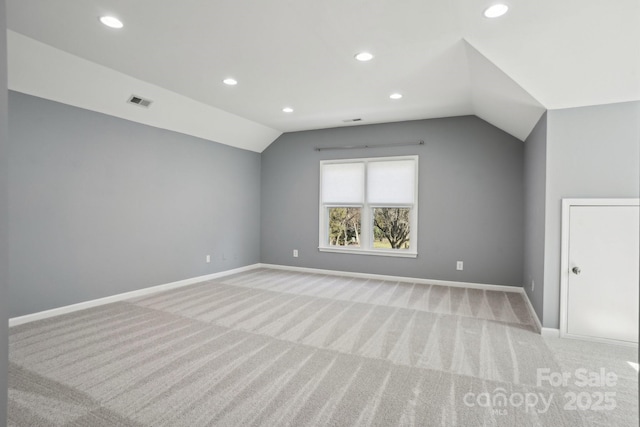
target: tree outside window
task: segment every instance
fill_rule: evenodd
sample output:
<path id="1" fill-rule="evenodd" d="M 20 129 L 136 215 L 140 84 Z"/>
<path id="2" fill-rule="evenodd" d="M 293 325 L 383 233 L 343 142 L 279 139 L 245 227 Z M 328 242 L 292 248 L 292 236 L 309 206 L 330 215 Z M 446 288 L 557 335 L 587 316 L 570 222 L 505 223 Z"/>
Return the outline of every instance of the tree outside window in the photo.
<path id="1" fill-rule="evenodd" d="M 374 248 L 403 249 L 409 249 L 410 245 L 410 208 L 373 208 L 374 240 L 373 244 Z"/>
<path id="2" fill-rule="evenodd" d="M 360 247 L 361 225 L 361 208 L 349 207 L 335 207 L 329 209 L 329 246 L 349 246 Z"/>

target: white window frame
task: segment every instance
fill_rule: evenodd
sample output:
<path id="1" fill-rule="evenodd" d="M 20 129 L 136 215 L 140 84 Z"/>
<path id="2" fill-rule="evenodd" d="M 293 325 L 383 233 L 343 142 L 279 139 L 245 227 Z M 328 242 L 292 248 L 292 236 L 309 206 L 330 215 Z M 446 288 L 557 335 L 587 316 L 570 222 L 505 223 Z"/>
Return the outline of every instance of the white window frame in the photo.
<path id="1" fill-rule="evenodd" d="M 418 243 L 417 239 L 418 233 L 418 195 L 419 159 L 417 154 L 409 156 L 401 156 L 327 160 L 320 161 L 319 218 L 319 251 L 326 252 L 395 257 L 416 258 L 418 254 L 417 249 Z M 414 204 L 380 203 L 370 204 L 367 199 L 367 182 L 368 164 L 373 162 L 390 161 L 398 161 L 401 160 L 411 160 L 415 161 L 414 192 Z M 364 186 L 363 190 L 364 200 L 362 204 L 344 203 L 346 204 L 322 203 L 323 165 L 340 163 L 364 163 Z M 373 248 L 373 220 L 372 216 L 374 208 L 390 208 L 388 207 L 410 208 L 410 249 L 389 249 Z M 347 246 L 329 246 L 329 240 L 328 227 L 329 223 L 328 210 L 334 207 L 361 207 L 361 233 L 360 238 L 361 246 L 356 248 Z"/>

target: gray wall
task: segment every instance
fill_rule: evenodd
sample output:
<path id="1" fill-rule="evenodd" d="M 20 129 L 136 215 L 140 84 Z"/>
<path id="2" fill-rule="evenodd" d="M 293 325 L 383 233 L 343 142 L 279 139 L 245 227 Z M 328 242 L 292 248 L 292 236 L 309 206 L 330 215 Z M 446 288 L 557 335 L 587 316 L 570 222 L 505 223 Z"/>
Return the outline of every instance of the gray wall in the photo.
<path id="1" fill-rule="evenodd" d="M 6 41 L 5 0 L 0 0 L 0 425 L 6 425 L 8 348 L 7 326 L 8 312 L 8 278 L 7 274 L 8 266 L 8 227 L 7 164 L 8 143 L 7 128 L 7 75 L 6 71 L 7 63 Z"/>
<path id="2" fill-rule="evenodd" d="M 200 139 L 17 93 L 9 92 L 10 188 L 10 313 L 12 317 L 247 265 L 259 262 L 260 192 L 260 155 Z M 212 254 L 212 263 L 205 263 L 205 254 Z"/>
<path id="3" fill-rule="evenodd" d="M 543 321 L 544 266 L 545 242 L 545 213 L 546 179 L 547 124 L 547 114 L 545 113 L 534 128 L 525 142 L 524 161 L 524 222 L 525 226 L 524 247 L 524 266 L 522 283 L 539 319 Z"/>
<path id="4" fill-rule="evenodd" d="M 548 111 L 546 207 L 544 305 L 544 327 L 559 328 L 561 220 L 561 198 L 640 198 L 640 101 L 560 110 Z"/>
<path id="5" fill-rule="evenodd" d="M 521 286 L 523 271 L 523 143 L 474 116 L 328 129 L 284 134 L 262 153 L 262 221 L 261 258 L 264 263 L 434 279 Z M 419 218 L 418 259 L 327 253 L 318 251 L 318 221 L 319 161 L 325 159 L 419 154 Z M 425 140 L 425 146 L 343 151 L 314 151 L 315 146 L 341 146 L 413 141 Z M 455 271 L 456 260 L 464 261 L 465 271 Z M 292 249 L 299 249 L 300 258 L 292 258 Z"/>

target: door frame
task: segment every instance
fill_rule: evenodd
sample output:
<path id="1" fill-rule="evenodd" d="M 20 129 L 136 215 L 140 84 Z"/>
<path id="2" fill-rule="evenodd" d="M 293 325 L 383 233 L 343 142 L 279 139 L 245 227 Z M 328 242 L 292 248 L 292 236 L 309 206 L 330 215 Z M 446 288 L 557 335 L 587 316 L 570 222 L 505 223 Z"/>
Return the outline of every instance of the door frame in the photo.
<path id="1" fill-rule="evenodd" d="M 640 198 L 562 198 L 562 207 L 561 263 L 560 272 L 560 336 L 564 338 L 572 338 L 600 342 L 618 344 L 636 347 L 639 344 L 625 341 L 572 334 L 568 333 L 568 285 L 570 272 L 569 265 L 569 238 L 570 212 L 572 206 L 640 206 Z"/>

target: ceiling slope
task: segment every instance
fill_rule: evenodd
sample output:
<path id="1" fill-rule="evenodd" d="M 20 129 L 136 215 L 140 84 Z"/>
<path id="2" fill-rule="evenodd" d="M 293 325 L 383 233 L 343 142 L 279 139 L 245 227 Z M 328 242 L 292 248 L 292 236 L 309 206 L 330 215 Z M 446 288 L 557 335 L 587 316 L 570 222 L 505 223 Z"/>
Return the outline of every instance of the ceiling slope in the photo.
<path id="1" fill-rule="evenodd" d="M 68 53 L 9 30 L 8 34 L 9 89 L 148 125 L 191 135 L 232 146 L 257 152 L 261 152 L 283 132 L 227 112 Z M 425 70 L 425 79 L 434 78 L 434 73 L 444 75 L 448 69 L 468 69 L 467 75 L 460 75 L 454 80 L 458 94 L 448 109 L 444 100 L 453 89 L 445 88 L 436 96 L 431 110 L 425 103 L 416 113 L 416 104 L 396 108 L 397 120 L 406 120 L 474 114 L 521 140 L 526 139 L 545 109 L 513 80 L 466 41 L 459 41 L 437 53 L 441 58 Z M 393 121 L 389 116 L 365 104 L 349 112 L 332 112 L 329 105 L 326 113 L 310 117 L 302 124 L 298 123 L 299 130 L 321 128 L 329 115 L 339 124 L 342 117 L 366 117 L 365 124 Z M 132 94 L 155 101 L 148 110 L 125 103 Z"/>
<path id="2" fill-rule="evenodd" d="M 477 0 L 462 0 L 466 6 L 461 14 L 461 24 L 465 30 L 464 38 L 508 75 L 523 87 L 549 110 L 579 107 L 640 100 L 640 0 L 603 1 L 599 0 L 509 0 L 510 10 L 508 14 L 494 21 L 484 22 L 477 20 L 473 7 Z"/>
<path id="3" fill-rule="evenodd" d="M 555 109 L 640 100 L 640 0 L 507 0 L 511 10 L 500 18 L 486 19 L 482 12 L 494 0 L 322 0 L 180 0 L 7 0 L 7 26 L 10 30 L 9 88 L 78 106 L 260 152 L 281 132 L 474 114 L 520 139 L 525 139 L 543 108 Z M 155 101 L 151 109 L 143 111 L 123 102 L 133 93 Z M 107 14 L 119 16 L 125 24 L 120 31 L 101 26 L 97 17 Z M 355 53 L 369 49 L 376 57 L 366 64 L 354 60 Z M 222 84 L 226 77 L 235 77 L 240 83 L 232 87 Z M 389 98 L 395 91 L 404 94 L 400 100 Z M 293 113 L 283 113 L 283 107 L 293 107 Z"/>
<path id="4" fill-rule="evenodd" d="M 475 115 L 523 141 L 526 139 L 542 115 L 546 110 L 544 106 L 534 98 L 514 80 L 505 73 L 466 40 L 465 45 L 471 82 L 471 94 L 473 110 Z"/>
<path id="5" fill-rule="evenodd" d="M 178 132 L 252 151 L 261 152 L 280 135 L 279 131 L 151 84 L 62 51 L 12 31 L 8 31 L 8 61 L 9 89 L 160 128 Z M 132 94 L 153 100 L 148 109 L 126 103 Z"/>

